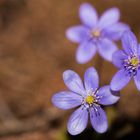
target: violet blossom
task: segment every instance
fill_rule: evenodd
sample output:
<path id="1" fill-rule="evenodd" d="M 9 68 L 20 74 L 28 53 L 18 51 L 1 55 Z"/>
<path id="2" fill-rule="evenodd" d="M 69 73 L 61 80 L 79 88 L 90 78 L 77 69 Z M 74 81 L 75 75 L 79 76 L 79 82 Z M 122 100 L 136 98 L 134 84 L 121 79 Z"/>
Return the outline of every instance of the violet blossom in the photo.
<path id="1" fill-rule="evenodd" d="M 86 63 L 92 59 L 96 53 L 97 50 L 101 56 L 106 60 L 108 61 L 112 61 L 112 54 L 117 50 L 117 46 L 116 45 L 113 41 L 115 41 L 119 40 L 122 35 L 123 32 L 129 28 L 126 24 L 119 22 L 120 17 L 120 13 L 118 9 L 117 8 L 113 8 L 109 9 L 103 13 L 103 15 L 99 18 L 97 14 L 97 12 L 94 7 L 87 3 L 85 3 L 81 5 L 79 10 L 79 14 L 82 24 L 83 25 L 78 25 L 70 28 L 66 31 L 66 35 L 68 39 L 76 43 L 79 43 L 79 46 L 77 50 L 76 55 L 77 62 L 82 64 Z"/>
<path id="2" fill-rule="evenodd" d="M 71 135 L 75 135 L 79 134 L 86 128 L 88 121 L 88 115 L 90 116 L 90 120 L 93 128 L 99 133 L 105 133 L 108 127 L 108 123 L 105 111 L 103 110 L 101 106 L 104 105 L 110 105 L 115 103 L 120 99 L 119 94 L 118 92 L 114 94 L 111 91 L 109 86 L 104 86 L 99 89 L 99 77 L 97 71 L 93 68 L 95 67 L 91 67 L 86 70 L 84 77 L 84 86 L 81 79 L 77 73 L 71 70 L 66 70 L 63 74 L 63 78 L 66 85 L 69 89 L 71 91 L 61 91 L 52 96 L 52 100 L 53 104 L 57 107 L 65 110 L 70 109 L 76 107 L 78 107 L 70 117 L 67 126 L 68 131 Z"/>
<path id="3" fill-rule="evenodd" d="M 133 77 L 134 79 L 134 81 L 139 91 L 140 91 L 140 45 L 138 43 L 136 36 L 130 31 L 125 31 L 125 32 L 122 37 L 122 42 L 123 50 L 119 50 L 114 53 L 113 56 L 113 64 L 120 69 L 119 70 L 117 73 L 116 73 L 111 82 L 111 89 L 115 91 L 118 91 L 125 87 Z"/>

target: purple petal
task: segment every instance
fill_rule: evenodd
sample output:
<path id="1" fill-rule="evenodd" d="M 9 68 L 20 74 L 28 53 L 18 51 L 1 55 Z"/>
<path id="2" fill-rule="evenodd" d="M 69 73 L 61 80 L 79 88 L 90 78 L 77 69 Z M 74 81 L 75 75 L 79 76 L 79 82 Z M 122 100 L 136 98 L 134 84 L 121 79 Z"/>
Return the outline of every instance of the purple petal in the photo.
<path id="1" fill-rule="evenodd" d="M 123 52 L 125 51 L 119 50 L 117 51 L 116 51 L 113 55 L 112 59 L 113 63 L 116 67 L 121 68 L 123 67 L 123 63 L 126 58 L 127 60 L 127 55 Z"/>
<path id="2" fill-rule="evenodd" d="M 130 75 L 127 74 L 124 69 L 122 69 L 118 71 L 113 78 L 110 85 L 111 86 L 111 90 L 115 91 L 119 91 L 127 85 L 131 78 Z"/>
<path id="3" fill-rule="evenodd" d="M 87 69 L 85 73 L 84 78 L 85 87 L 86 91 L 88 91 L 92 89 L 92 91 L 96 91 L 99 85 L 99 77 L 97 72 L 94 67 L 91 67 Z"/>
<path id="4" fill-rule="evenodd" d="M 137 74 L 134 78 L 134 80 L 138 90 L 140 91 L 140 69 L 139 71 L 138 69 Z"/>
<path id="5" fill-rule="evenodd" d="M 91 28 L 95 26 L 97 22 L 98 18 L 98 16 L 95 9 L 94 10 L 94 6 L 93 8 L 90 4 L 87 3 L 85 3 L 81 5 L 79 11 L 80 18 L 83 23 L 89 27 L 91 27 Z"/>
<path id="6" fill-rule="evenodd" d="M 71 70 L 66 70 L 63 74 L 63 79 L 67 87 L 72 91 L 81 95 L 85 94 L 85 90 L 81 79 L 77 73 Z"/>
<path id="7" fill-rule="evenodd" d="M 103 32 L 103 36 L 104 36 L 112 40 L 119 40 L 122 36 L 122 35 L 124 32 L 125 31 L 129 29 L 129 27 L 125 24 L 121 23 L 117 23 L 115 24 L 110 26 L 106 28 L 101 32 Z"/>
<path id="8" fill-rule="evenodd" d="M 117 22 L 118 22 L 118 21 L 120 17 L 120 13 L 118 9 L 116 8 L 112 8 L 110 9 L 105 12 L 104 12 L 99 21 L 99 26 L 102 30 L 103 29 L 107 27 L 111 26 Z"/>
<path id="9" fill-rule="evenodd" d="M 106 131 L 108 127 L 108 123 L 107 119 L 106 114 L 102 108 L 98 106 L 97 105 L 95 110 L 95 108 L 91 108 L 90 111 L 90 117 L 91 123 L 93 127 L 98 133 L 102 133 L 106 132 Z"/>
<path id="10" fill-rule="evenodd" d="M 105 86 L 101 88 L 100 88 L 98 92 L 97 91 L 97 96 L 101 97 L 99 101 L 100 104 L 103 105 L 111 105 L 115 103 L 120 99 L 119 92 L 115 93 L 114 92 L 110 90 L 110 86 Z"/>
<path id="11" fill-rule="evenodd" d="M 138 46 L 138 54 L 140 60 L 140 43 Z"/>
<path id="12" fill-rule="evenodd" d="M 107 39 L 101 39 L 100 41 L 99 39 L 98 45 L 98 49 L 99 53 L 104 59 L 108 61 L 112 61 L 112 57 L 113 53 L 117 50 L 117 47 L 111 40 Z"/>
<path id="13" fill-rule="evenodd" d="M 56 93 L 52 98 L 52 103 L 57 107 L 63 109 L 70 109 L 78 106 L 81 105 L 82 101 L 82 96 L 79 95 L 75 93 L 68 91 L 63 91 Z"/>
<path id="14" fill-rule="evenodd" d="M 91 60 L 93 58 L 96 53 L 96 47 L 94 43 L 90 41 L 85 41 L 87 42 L 82 43 L 77 50 L 76 58 L 78 63 L 84 64 Z"/>
<path id="15" fill-rule="evenodd" d="M 82 26 L 78 25 L 80 26 L 75 26 L 70 28 L 66 31 L 66 35 L 68 39 L 72 41 L 77 43 L 82 42 L 82 41 L 87 39 L 88 37 L 88 33 L 89 35 L 88 29 L 86 27 Z"/>
<path id="16" fill-rule="evenodd" d="M 138 49 L 138 45 L 136 36 L 130 31 L 125 31 L 122 37 L 122 44 L 124 49 L 127 54 L 133 54 L 133 53 L 137 54 Z"/>
<path id="17" fill-rule="evenodd" d="M 68 131 L 71 135 L 75 135 L 79 134 L 86 128 L 88 121 L 88 113 L 86 109 L 85 110 L 82 106 L 78 109 L 71 115 L 69 120 L 68 123 L 67 127 Z"/>

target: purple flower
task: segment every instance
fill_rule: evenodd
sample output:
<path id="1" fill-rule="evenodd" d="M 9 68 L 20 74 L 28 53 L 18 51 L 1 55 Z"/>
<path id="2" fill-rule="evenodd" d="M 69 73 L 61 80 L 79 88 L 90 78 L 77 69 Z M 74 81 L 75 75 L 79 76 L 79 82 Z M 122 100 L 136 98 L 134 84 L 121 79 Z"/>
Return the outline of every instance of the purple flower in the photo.
<path id="1" fill-rule="evenodd" d="M 139 45 L 135 36 L 131 31 L 125 31 L 122 37 L 122 42 L 123 50 L 119 50 L 114 53 L 113 56 L 113 61 L 114 65 L 120 69 L 115 75 L 112 80 L 111 83 L 111 89 L 115 91 L 119 91 L 120 90 L 127 85 L 131 78 L 134 78 L 135 83 L 139 91 L 140 91 L 140 45 Z"/>
<path id="2" fill-rule="evenodd" d="M 96 10 L 90 4 L 86 3 L 85 3 L 80 6 L 79 15 L 83 25 L 80 25 L 69 28 L 66 32 L 66 35 L 68 39 L 76 43 L 78 43 L 80 44 L 77 50 L 76 57 L 78 63 L 82 63 L 82 64 L 86 63 L 93 58 L 97 50 L 98 50 L 99 54 L 105 59 L 109 61 L 112 61 L 112 55 L 117 49 L 116 45 L 111 41 L 113 40 L 117 41 L 116 40 L 120 39 L 121 36 L 123 32 L 129 28 L 128 26 L 120 22 L 118 22 L 120 17 L 120 14 L 118 9 L 116 8 L 112 8 L 108 10 L 104 13 L 103 14 L 99 20 Z"/>
<path id="3" fill-rule="evenodd" d="M 102 108 L 101 109 L 101 105 L 110 105 L 116 103 L 119 99 L 120 98 L 117 92 L 114 96 L 111 92 L 109 86 L 105 86 L 99 89 L 98 90 L 99 83 L 99 79 L 98 74 L 95 69 L 92 67 L 86 70 L 84 77 L 84 86 L 78 74 L 71 70 L 68 70 L 63 73 L 63 78 L 66 85 L 70 90 L 71 91 L 62 91 L 57 93 L 52 97 L 52 101 L 55 106 L 62 109 L 69 109 L 80 106 L 79 107 L 70 117 L 67 126 L 68 132 L 73 135 L 76 135 L 80 133 L 86 128 L 88 121 L 88 115 L 90 115 L 90 120 L 93 127 L 96 131 L 100 133 L 104 133 L 107 130 L 108 126 L 106 114 Z"/>

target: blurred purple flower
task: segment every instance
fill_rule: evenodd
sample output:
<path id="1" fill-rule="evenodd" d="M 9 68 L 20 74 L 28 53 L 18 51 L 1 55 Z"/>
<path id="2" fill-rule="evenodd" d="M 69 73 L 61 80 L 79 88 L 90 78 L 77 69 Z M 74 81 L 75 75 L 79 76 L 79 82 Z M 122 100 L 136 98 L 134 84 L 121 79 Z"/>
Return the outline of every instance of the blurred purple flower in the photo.
<path id="1" fill-rule="evenodd" d="M 127 85 L 131 78 L 134 78 L 135 83 L 139 91 L 140 91 L 140 45 L 139 45 L 135 36 L 131 31 L 125 31 L 122 37 L 122 42 L 123 50 L 119 50 L 114 53 L 113 56 L 113 64 L 120 69 L 115 75 L 112 80 L 111 83 L 111 89 L 115 91 L 119 91 L 120 90 Z"/>
<path id="2" fill-rule="evenodd" d="M 81 63 L 82 64 L 86 63 L 93 58 L 97 50 L 98 50 L 100 55 L 105 59 L 109 61 L 112 61 L 112 55 L 117 49 L 116 45 L 111 41 L 114 40 L 119 40 L 123 32 L 129 28 L 127 25 L 120 22 L 118 22 L 120 17 L 120 14 L 118 9 L 116 8 L 112 8 L 108 10 L 104 13 L 103 14 L 100 19 L 99 19 L 96 11 L 94 7 L 87 3 L 81 4 L 79 12 L 81 21 L 82 21 L 83 25 L 80 25 L 69 28 L 66 32 L 66 35 L 68 39 L 72 41 L 80 44 L 77 50 L 76 56 L 77 62 Z"/>
<path id="3" fill-rule="evenodd" d="M 119 99 L 119 92 L 115 93 L 115 95 L 110 91 L 110 87 L 109 86 L 105 86 L 101 88 L 98 90 L 99 83 L 99 79 L 97 71 L 92 67 L 91 67 L 86 70 L 84 77 L 84 86 L 78 74 L 71 70 L 68 70 L 63 73 L 63 78 L 66 85 L 70 90 L 71 91 L 62 91 L 57 93 L 52 97 L 52 101 L 55 106 L 62 109 L 70 109 L 79 106 L 79 107 L 71 116 L 68 122 L 67 127 L 69 133 L 73 135 L 76 135 L 80 133 L 86 128 L 88 121 L 88 113 L 90 116 L 90 120 L 93 127 L 98 133 L 103 133 L 107 130 L 108 126 L 106 114 L 102 108 L 101 109 L 101 105 L 110 105 L 116 103 Z"/>

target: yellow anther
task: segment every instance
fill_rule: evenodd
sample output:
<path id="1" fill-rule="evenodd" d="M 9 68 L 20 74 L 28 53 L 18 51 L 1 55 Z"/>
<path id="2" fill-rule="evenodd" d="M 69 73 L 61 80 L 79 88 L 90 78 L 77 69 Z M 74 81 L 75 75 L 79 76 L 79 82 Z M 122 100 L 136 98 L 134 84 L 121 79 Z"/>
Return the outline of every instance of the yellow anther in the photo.
<path id="1" fill-rule="evenodd" d="M 93 36 L 98 38 L 99 36 L 100 38 L 101 32 L 99 30 L 95 30 L 91 32 L 93 33 L 92 34 Z"/>
<path id="2" fill-rule="evenodd" d="M 96 99 L 92 96 L 91 95 L 87 96 L 85 100 L 87 104 L 93 104 L 95 100 Z"/>
<path id="3" fill-rule="evenodd" d="M 138 66 L 139 62 L 139 59 L 137 57 L 133 57 L 130 61 L 130 63 L 134 66 Z"/>

